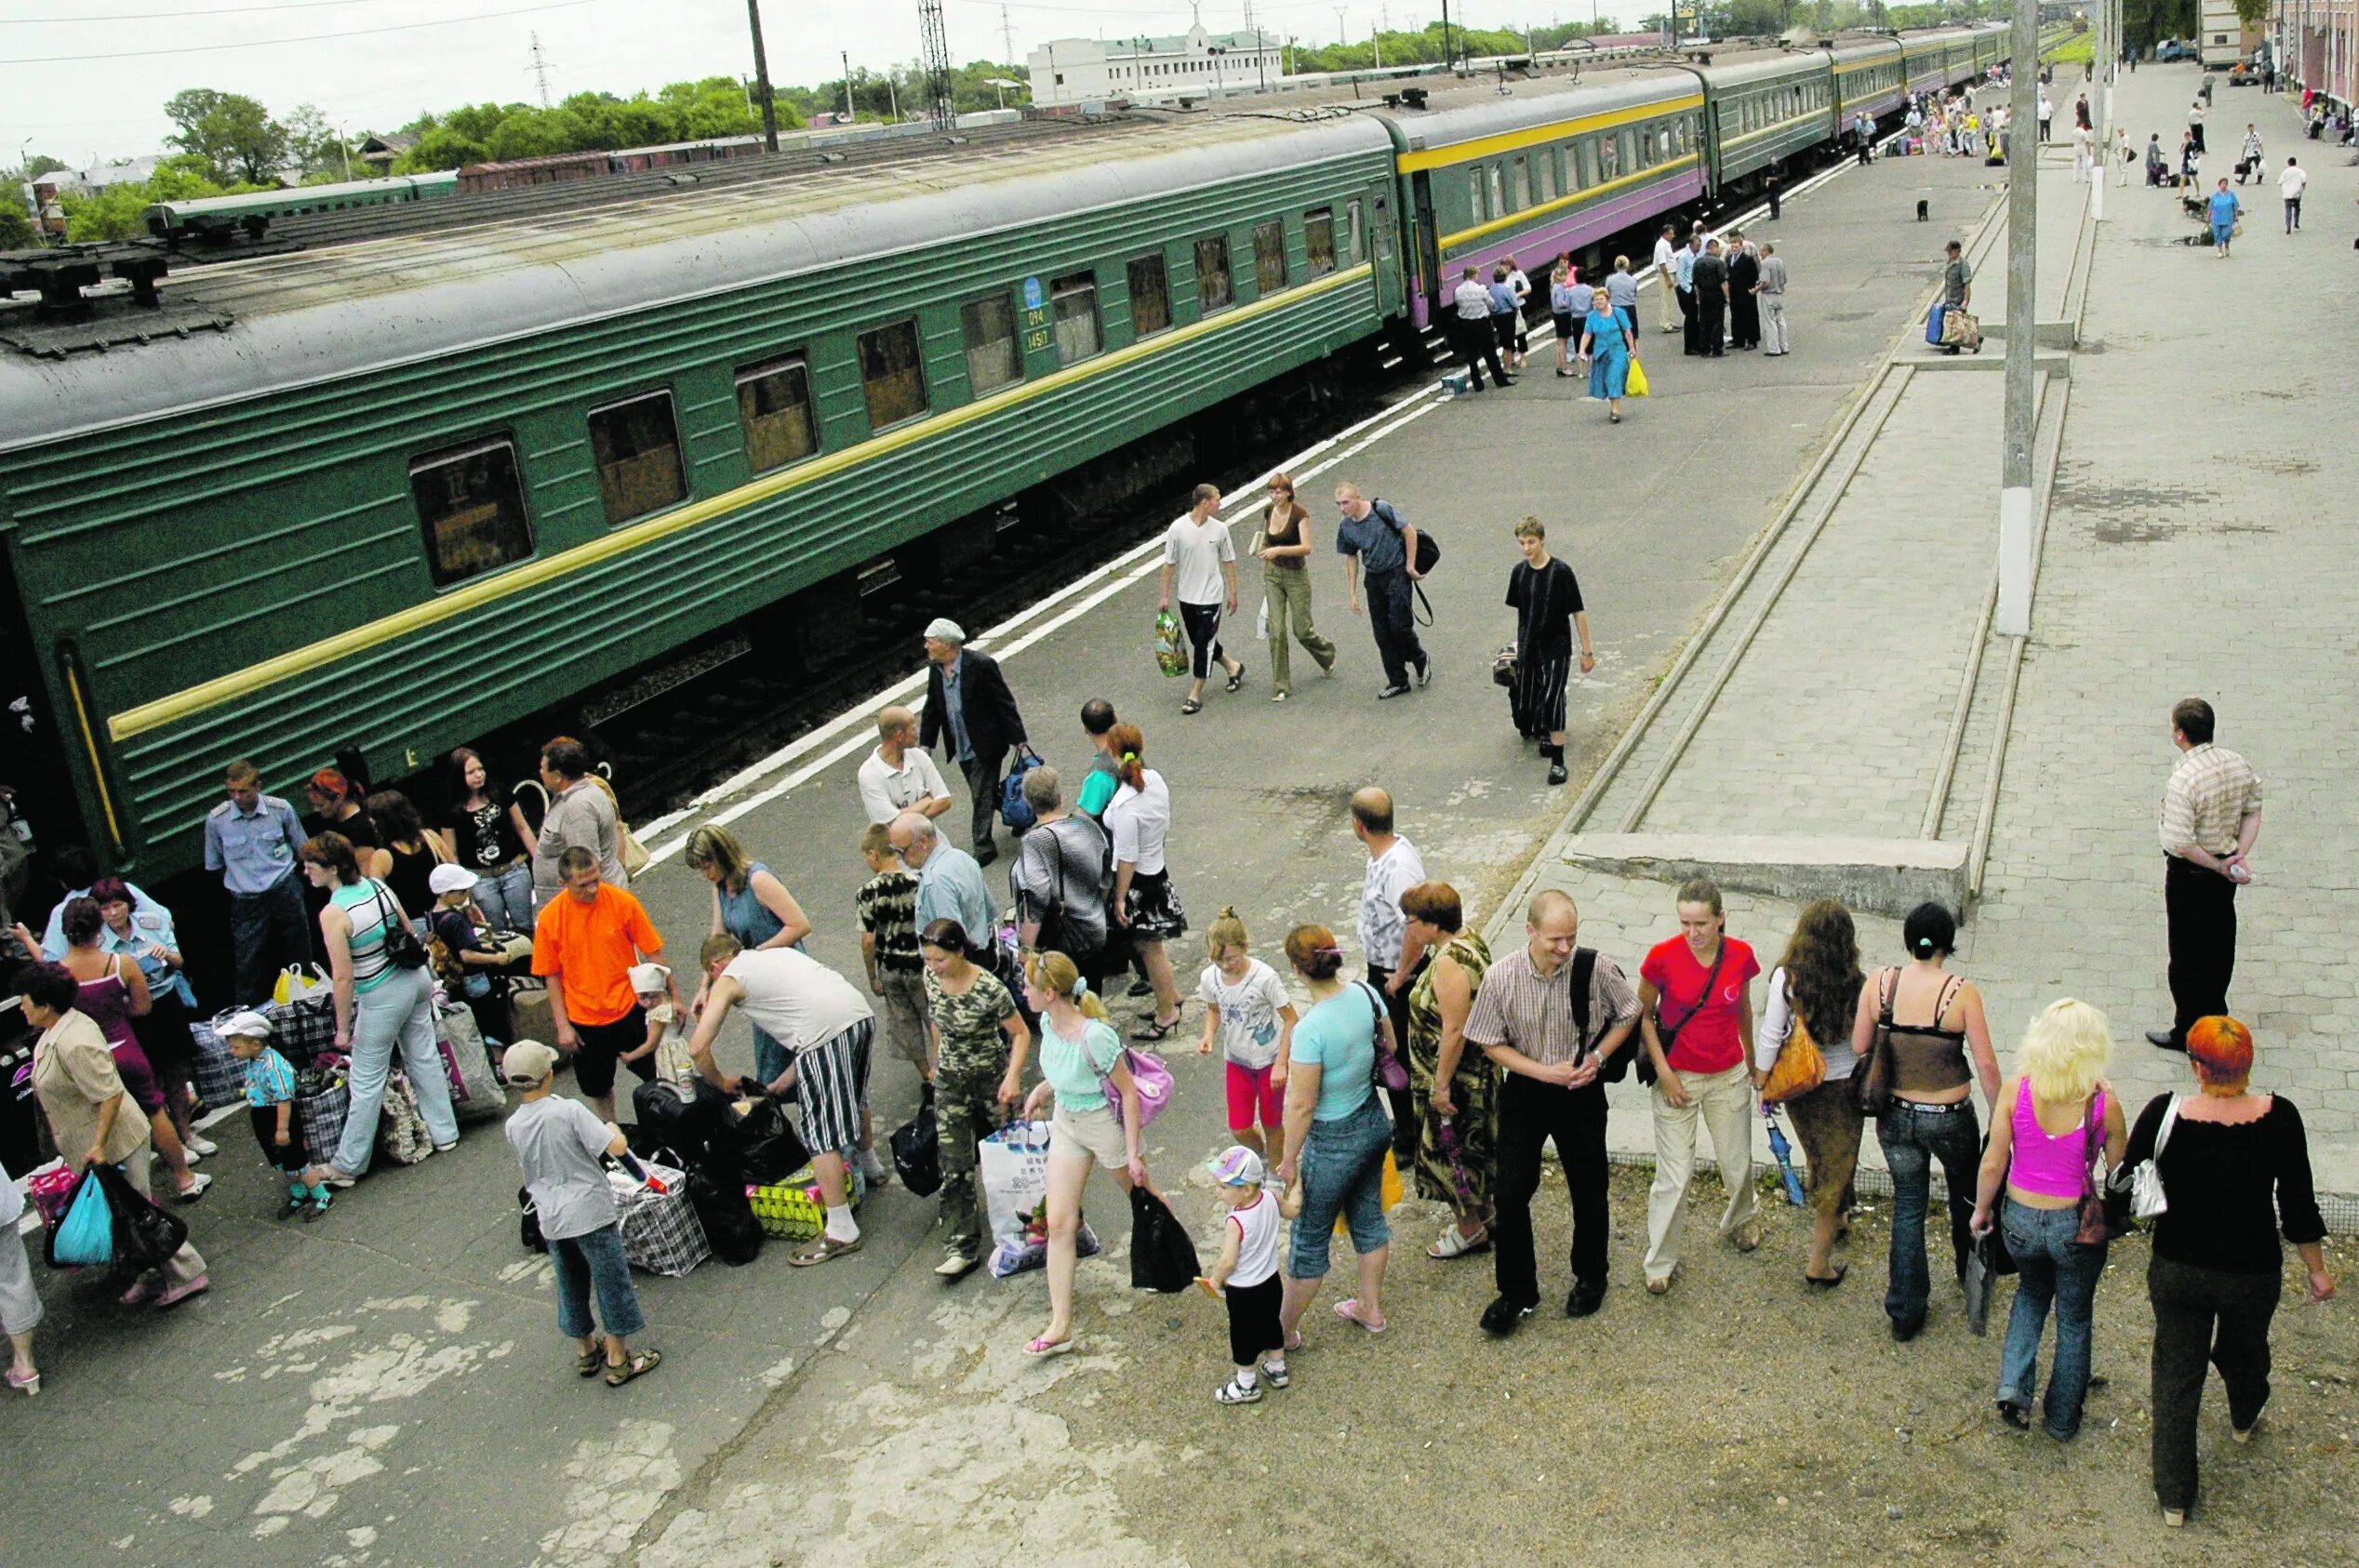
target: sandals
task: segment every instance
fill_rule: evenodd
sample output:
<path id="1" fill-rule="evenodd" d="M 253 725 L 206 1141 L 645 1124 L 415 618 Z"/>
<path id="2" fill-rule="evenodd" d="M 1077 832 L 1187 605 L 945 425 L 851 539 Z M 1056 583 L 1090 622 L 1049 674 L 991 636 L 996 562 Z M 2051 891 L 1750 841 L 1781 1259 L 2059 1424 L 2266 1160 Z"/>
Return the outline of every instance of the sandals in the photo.
<path id="1" fill-rule="evenodd" d="M 1183 702 L 1180 712 L 1183 716 L 1193 715 L 1201 712 L 1203 704 L 1199 698 L 1190 698 Z"/>
<path id="2" fill-rule="evenodd" d="M 1389 1327 L 1389 1322 L 1370 1322 L 1360 1316 L 1356 1310 L 1359 1305 L 1357 1298 L 1348 1298 L 1334 1305 L 1333 1311 L 1339 1317 L 1361 1327 L 1364 1331 L 1372 1335 L 1381 1335 Z"/>
<path id="3" fill-rule="evenodd" d="M 815 1267 L 860 1250 L 865 1242 L 862 1237 L 847 1242 L 839 1241 L 822 1233 L 814 1245 L 791 1256 L 789 1262 L 794 1267 Z"/>
<path id="4" fill-rule="evenodd" d="M 1179 1028 L 1183 1019 L 1176 1017 L 1167 1023 L 1149 1022 L 1133 1030 L 1130 1037 L 1134 1040 L 1152 1043 L 1163 1041 Z"/>
<path id="5" fill-rule="evenodd" d="M 1043 1359 L 1073 1352 L 1077 1348 L 1072 1336 L 1060 1340 L 1050 1340 L 1043 1336 L 1033 1338 L 1023 1347 L 1023 1352 L 1026 1356 L 1036 1359 Z"/>
<path id="6" fill-rule="evenodd" d="M 1833 1274 L 1828 1278 L 1811 1275 L 1806 1270 L 1803 1276 L 1807 1286 L 1814 1290 L 1831 1290 L 1841 1284 L 1847 1275 L 1849 1266 L 1848 1262 L 1835 1264 Z"/>
<path id="7" fill-rule="evenodd" d="M 1455 1223 L 1446 1228 L 1435 1243 L 1427 1249 L 1429 1257 L 1446 1260 L 1490 1250 L 1493 1241 L 1486 1229 L 1479 1238 L 1470 1240 Z"/>
<path id="8" fill-rule="evenodd" d="M 578 1375 L 585 1378 L 598 1375 L 605 1364 L 605 1354 L 602 1347 L 580 1351 L 577 1356 L 576 1368 Z"/>
<path id="9" fill-rule="evenodd" d="M 605 1382 L 609 1389 L 620 1388 L 660 1366 L 663 1358 L 659 1350 L 649 1349 L 633 1354 L 624 1364 L 607 1366 L 605 1375 Z"/>
<path id="10" fill-rule="evenodd" d="M 1231 694 L 1240 690 L 1246 674 L 1246 670 L 1241 661 L 1235 671 L 1228 675 L 1223 689 Z"/>

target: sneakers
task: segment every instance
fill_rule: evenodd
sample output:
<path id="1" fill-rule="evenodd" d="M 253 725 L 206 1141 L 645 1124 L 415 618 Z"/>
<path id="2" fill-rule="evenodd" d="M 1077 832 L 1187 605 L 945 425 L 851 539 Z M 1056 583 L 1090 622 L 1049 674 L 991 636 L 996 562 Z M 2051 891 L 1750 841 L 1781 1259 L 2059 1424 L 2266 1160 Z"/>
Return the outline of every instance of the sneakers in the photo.
<path id="1" fill-rule="evenodd" d="M 187 1188 L 178 1189 L 175 1194 L 176 1200 L 184 1203 L 197 1202 L 214 1182 L 214 1176 L 209 1174 L 197 1174 L 193 1176 L 191 1183 Z"/>
<path id="2" fill-rule="evenodd" d="M 1234 1377 L 1217 1389 L 1214 1397 L 1219 1403 L 1225 1405 L 1242 1405 L 1259 1402 L 1262 1397 L 1262 1390 L 1259 1384 L 1246 1385 Z"/>
<path id="3" fill-rule="evenodd" d="M 1479 1326 L 1484 1333 L 1495 1338 L 1504 1338 L 1513 1335 L 1526 1319 L 1534 1314 L 1534 1305 L 1517 1303 L 1502 1296 L 1496 1298 L 1484 1311 L 1479 1321 Z"/>
<path id="4" fill-rule="evenodd" d="M 183 1140 L 186 1149 L 195 1155 L 211 1156 L 219 1152 L 218 1144 L 197 1133 L 193 1132 Z"/>
<path id="5" fill-rule="evenodd" d="M 199 1163 L 203 1157 L 203 1152 L 199 1150 L 192 1144 L 183 1144 L 182 1162 L 185 1167 L 193 1167 Z"/>
<path id="6" fill-rule="evenodd" d="M 1411 689 L 1406 684 L 1396 684 L 1388 685 L 1377 694 L 1377 700 L 1387 700 L 1408 693 Z"/>
<path id="7" fill-rule="evenodd" d="M 450 1152 L 458 1147 L 458 1140 L 454 1139 L 449 1141 L 432 1144 L 432 1152 L 438 1154 Z"/>
<path id="8" fill-rule="evenodd" d="M 1430 685 L 1433 671 L 1433 661 L 1429 656 L 1417 669 L 1417 684 L 1421 688 Z"/>

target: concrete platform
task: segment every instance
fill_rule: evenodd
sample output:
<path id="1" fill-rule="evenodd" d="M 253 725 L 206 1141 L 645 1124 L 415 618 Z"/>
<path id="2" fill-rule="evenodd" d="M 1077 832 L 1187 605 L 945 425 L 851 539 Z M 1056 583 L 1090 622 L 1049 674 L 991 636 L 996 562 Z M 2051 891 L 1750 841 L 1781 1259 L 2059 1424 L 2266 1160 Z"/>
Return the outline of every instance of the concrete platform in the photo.
<path id="1" fill-rule="evenodd" d="M 1927 900 L 1963 908 L 1966 887 L 1968 844 L 1930 840 L 1728 834 L 1578 833 L 1566 840 L 1562 855 L 1567 865 L 1595 875 L 1623 876 L 1675 884 L 1696 876 L 1711 876 L 1724 888 L 1758 893 L 1798 904 L 1831 897 L 1857 910 L 1899 915 Z"/>

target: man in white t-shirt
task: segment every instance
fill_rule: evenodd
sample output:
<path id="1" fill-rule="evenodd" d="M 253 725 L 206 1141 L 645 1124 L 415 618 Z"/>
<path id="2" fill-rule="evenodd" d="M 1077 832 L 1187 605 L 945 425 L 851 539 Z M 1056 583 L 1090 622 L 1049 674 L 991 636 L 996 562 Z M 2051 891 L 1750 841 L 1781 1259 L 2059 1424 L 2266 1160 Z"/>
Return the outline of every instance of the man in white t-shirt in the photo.
<path id="1" fill-rule="evenodd" d="M 1218 641 L 1222 612 L 1234 613 L 1238 605 L 1235 552 L 1227 525 L 1216 516 L 1222 497 L 1216 486 L 1202 483 L 1195 487 L 1191 512 L 1171 525 L 1165 537 L 1158 609 L 1171 609 L 1175 596 L 1191 647 L 1192 685 L 1181 711 L 1184 715 L 1199 712 L 1212 664 L 1219 663 L 1227 675 L 1226 691 L 1238 691 L 1245 671 L 1242 662 L 1229 658 Z"/>
<path id="2" fill-rule="evenodd" d="M 2289 234 L 2299 230 L 2302 199 L 2308 178 L 2307 171 L 2299 168 L 2295 158 L 2289 155 L 2278 180 L 2285 209 L 2285 232 Z"/>
<path id="3" fill-rule="evenodd" d="M 1423 952 L 1422 944 L 1409 935 L 1400 897 L 1409 888 L 1427 880 L 1420 855 L 1411 843 L 1394 831 L 1393 801 L 1387 791 L 1371 785 L 1354 792 L 1350 804 L 1353 832 L 1366 851 L 1367 858 L 1356 929 L 1369 981 L 1384 995 L 1397 1042 L 1405 1047 L 1408 1032 L 1408 991 Z M 1419 1123 L 1412 1090 L 1387 1091 L 1393 1104 L 1396 1162 L 1405 1163 L 1414 1156 Z"/>
<path id="4" fill-rule="evenodd" d="M 1676 304 L 1676 261 L 1675 227 L 1666 224 L 1659 233 L 1653 251 L 1653 265 L 1659 285 L 1659 328 L 1664 334 L 1682 330 L 1682 321 Z"/>
<path id="5" fill-rule="evenodd" d="M 927 752 L 920 747 L 917 716 L 907 708 L 888 705 L 877 716 L 880 743 L 858 771 L 858 788 L 870 824 L 887 824 L 907 810 L 933 818 L 947 811 L 953 803 L 942 777 Z"/>
<path id="6" fill-rule="evenodd" d="M 720 1072 L 712 1047 L 730 1010 L 741 1007 L 753 1022 L 793 1054 L 789 1074 L 802 1109 L 803 1136 L 826 1207 L 826 1225 L 817 1242 L 790 1260 L 798 1267 L 824 1263 L 860 1248 L 860 1230 L 850 1214 L 846 1152 L 856 1153 L 872 1186 L 882 1182 L 887 1174 L 874 1153 L 867 1092 L 874 1016 L 866 999 L 850 982 L 806 954 L 791 949 L 744 950 L 735 937 L 722 933 L 707 938 L 699 954 L 708 981 L 706 1001 L 688 1051 L 704 1079 L 729 1093 L 755 1085 Z M 776 1093 L 787 1086 L 782 1083 L 764 1086 Z"/>

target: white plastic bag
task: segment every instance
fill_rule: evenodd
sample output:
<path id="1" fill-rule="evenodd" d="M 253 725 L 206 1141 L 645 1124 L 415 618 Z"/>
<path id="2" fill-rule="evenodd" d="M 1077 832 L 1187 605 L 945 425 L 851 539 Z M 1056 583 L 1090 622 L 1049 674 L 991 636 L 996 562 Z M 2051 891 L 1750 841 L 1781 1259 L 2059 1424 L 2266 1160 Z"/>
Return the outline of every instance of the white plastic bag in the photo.
<path id="1" fill-rule="evenodd" d="M 1014 1122 L 980 1140 L 979 1167 L 988 1219 L 994 1242 L 1020 1242 L 1046 1195 L 1046 1167 L 1050 1133 L 1046 1122 Z"/>
<path id="2" fill-rule="evenodd" d="M 1270 612 L 1268 600 L 1265 596 L 1259 606 L 1257 624 L 1257 637 L 1266 641 L 1270 634 Z"/>
<path id="3" fill-rule="evenodd" d="M 273 1000 L 282 1004 L 297 1002 L 314 993 L 330 993 L 332 990 L 330 978 L 317 963 L 308 965 L 291 964 L 285 967 L 274 985 Z"/>

